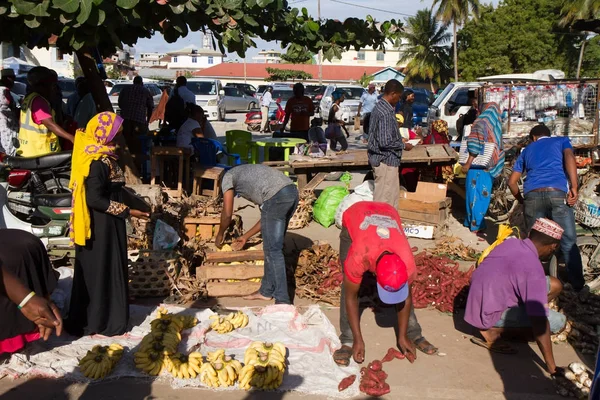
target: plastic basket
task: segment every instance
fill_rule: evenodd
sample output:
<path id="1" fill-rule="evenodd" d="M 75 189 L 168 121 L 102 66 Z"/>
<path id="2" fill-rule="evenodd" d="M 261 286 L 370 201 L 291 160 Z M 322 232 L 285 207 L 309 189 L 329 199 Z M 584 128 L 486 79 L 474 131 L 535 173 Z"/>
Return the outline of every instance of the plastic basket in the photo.
<path id="1" fill-rule="evenodd" d="M 586 226 L 591 228 L 595 228 L 600 227 L 600 209 L 597 205 L 593 204 L 588 204 L 582 201 L 578 201 L 574 208 L 575 217 L 578 223 Z"/>
<path id="2" fill-rule="evenodd" d="M 154 297 L 167 296 L 171 293 L 172 284 L 169 275 L 173 278 L 176 276 L 177 270 L 178 253 L 171 251 L 134 250 L 128 252 L 129 291 L 131 296 L 140 297 Z"/>

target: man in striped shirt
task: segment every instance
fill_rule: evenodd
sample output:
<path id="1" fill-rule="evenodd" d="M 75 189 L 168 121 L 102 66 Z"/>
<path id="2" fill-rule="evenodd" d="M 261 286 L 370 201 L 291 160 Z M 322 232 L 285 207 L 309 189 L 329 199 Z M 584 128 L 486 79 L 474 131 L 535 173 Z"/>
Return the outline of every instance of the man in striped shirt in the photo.
<path id="1" fill-rule="evenodd" d="M 398 80 L 392 79 L 385 84 L 383 97 L 378 102 L 372 112 L 369 127 L 368 158 L 373 170 L 375 178 L 374 201 L 387 203 L 397 208 L 400 193 L 399 170 L 403 150 L 411 150 L 413 146 L 408 143 L 404 143 L 400 135 L 395 113 L 395 107 L 403 93 L 404 87 Z"/>

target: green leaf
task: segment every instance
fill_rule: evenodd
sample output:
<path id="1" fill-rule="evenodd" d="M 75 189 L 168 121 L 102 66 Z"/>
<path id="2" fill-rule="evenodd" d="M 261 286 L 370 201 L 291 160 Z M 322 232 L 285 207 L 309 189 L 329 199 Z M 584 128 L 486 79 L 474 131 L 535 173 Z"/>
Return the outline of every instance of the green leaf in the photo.
<path id="1" fill-rule="evenodd" d="M 39 20 L 35 18 L 31 18 L 33 19 L 25 19 L 24 22 L 26 26 L 33 29 L 38 28 L 41 24 Z"/>
<path id="2" fill-rule="evenodd" d="M 92 7 L 92 0 L 80 0 L 80 12 L 77 18 L 77 22 L 81 24 L 85 23 L 89 17 Z"/>
<path id="3" fill-rule="evenodd" d="M 139 0 L 117 0 L 116 3 L 116 4 L 119 8 L 128 9 L 133 9 L 139 2 Z"/>
<path id="4" fill-rule="evenodd" d="M 269 4 L 273 3 L 274 0 L 257 0 L 257 5 L 263 8 L 266 8 Z"/>
<path id="5" fill-rule="evenodd" d="M 44 17 L 49 16 L 47 10 L 50 4 L 50 0 L 44 0 L 40 2 L 20 1 L 13 1 L 12 3 L 17 13 L 23 15 L 32 15 L 38 17 Z"/>
<path id="6" fill-rule="evenodd" d="M 106 14 L 104 10 L 98 8 L 94 8 L 96 9 L 93 9 L 88 20 L 87 19 L 87 23 L 92 25 L 96 27 L 100 26 L 104 23 L 106 16 Z"/>
<path id="7" fill-rule="evenodd" d="M 255 27 L 259 26 L 258 22 L 251 16 L 249 14 L 245 14 L 243 18 L 243 21 L 247 24 Z"/>
<path id="8" fill-rule="evenodd" d="M 310 31 L 314 32 L 318 32 L 319 28 L 319 23 L 315 21 L 308 21 L 306 24 L 306 25 Z"/>
<path id="9" fill-rule="evenodd" d="M 169 6 L 173 12 L 173 13 L 178 15 L 179 14 L 183 13 L 185 10 L 185 4 L 180 4 L 176 6 L 169 4 Z"/>
<path id="10" fill-rule="evenodd" d="M 77 0 L 54 0 L 53 3 L 53 7 L 61 10 L 67 13 L 75 13 L 79 8 L 79 1 Z"/>

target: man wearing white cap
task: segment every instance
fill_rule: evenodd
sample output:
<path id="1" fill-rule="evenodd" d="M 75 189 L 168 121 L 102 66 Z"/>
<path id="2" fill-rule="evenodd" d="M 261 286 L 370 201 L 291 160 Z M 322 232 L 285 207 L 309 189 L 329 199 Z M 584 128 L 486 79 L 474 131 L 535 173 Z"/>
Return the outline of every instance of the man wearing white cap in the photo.
<path id="1" fill-rule="evenodd" d="M 546 276 L 540 259 L 546 259 L 552 255 L 559 246 L 563 230 L 557 223 L 541 217 L 534 223 L 528 239 L 522 240 L 514 238 L 509 238 L 492 250 L 473 274 L 465 314 L 465 321 L 477 328 L 482 338 L 472 337 L 472 342 L 493 352 L 508 354 L 516 353 L 515 349 L 500 339 L 503 333 L 524 334 L 533 334 L 546 363 L 547 370 L 551 375 L 557 372 L 552 350 L 551 333 L 558 333 L 565 327 L 566 319 L 564 315 L 549 309 L 548 302 L 557 297 L 562 289 L 562 285 L 558 279 Z"/>

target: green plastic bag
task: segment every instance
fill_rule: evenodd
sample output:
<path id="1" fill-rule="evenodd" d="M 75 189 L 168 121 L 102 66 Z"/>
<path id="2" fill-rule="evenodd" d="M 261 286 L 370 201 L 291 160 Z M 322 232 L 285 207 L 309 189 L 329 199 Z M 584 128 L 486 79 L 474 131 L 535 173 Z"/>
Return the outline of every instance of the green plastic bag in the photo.
<path id="1" fill-rule="evenodd" d="M 313 219 L 326 228 L 332 225 L 335 221 L 336 210 L 341 202 L 349 193 L 348 189 L 343 186 L 333 186 L 325 188 L 324 190 L 316 201 L 313 207 Z"/>

